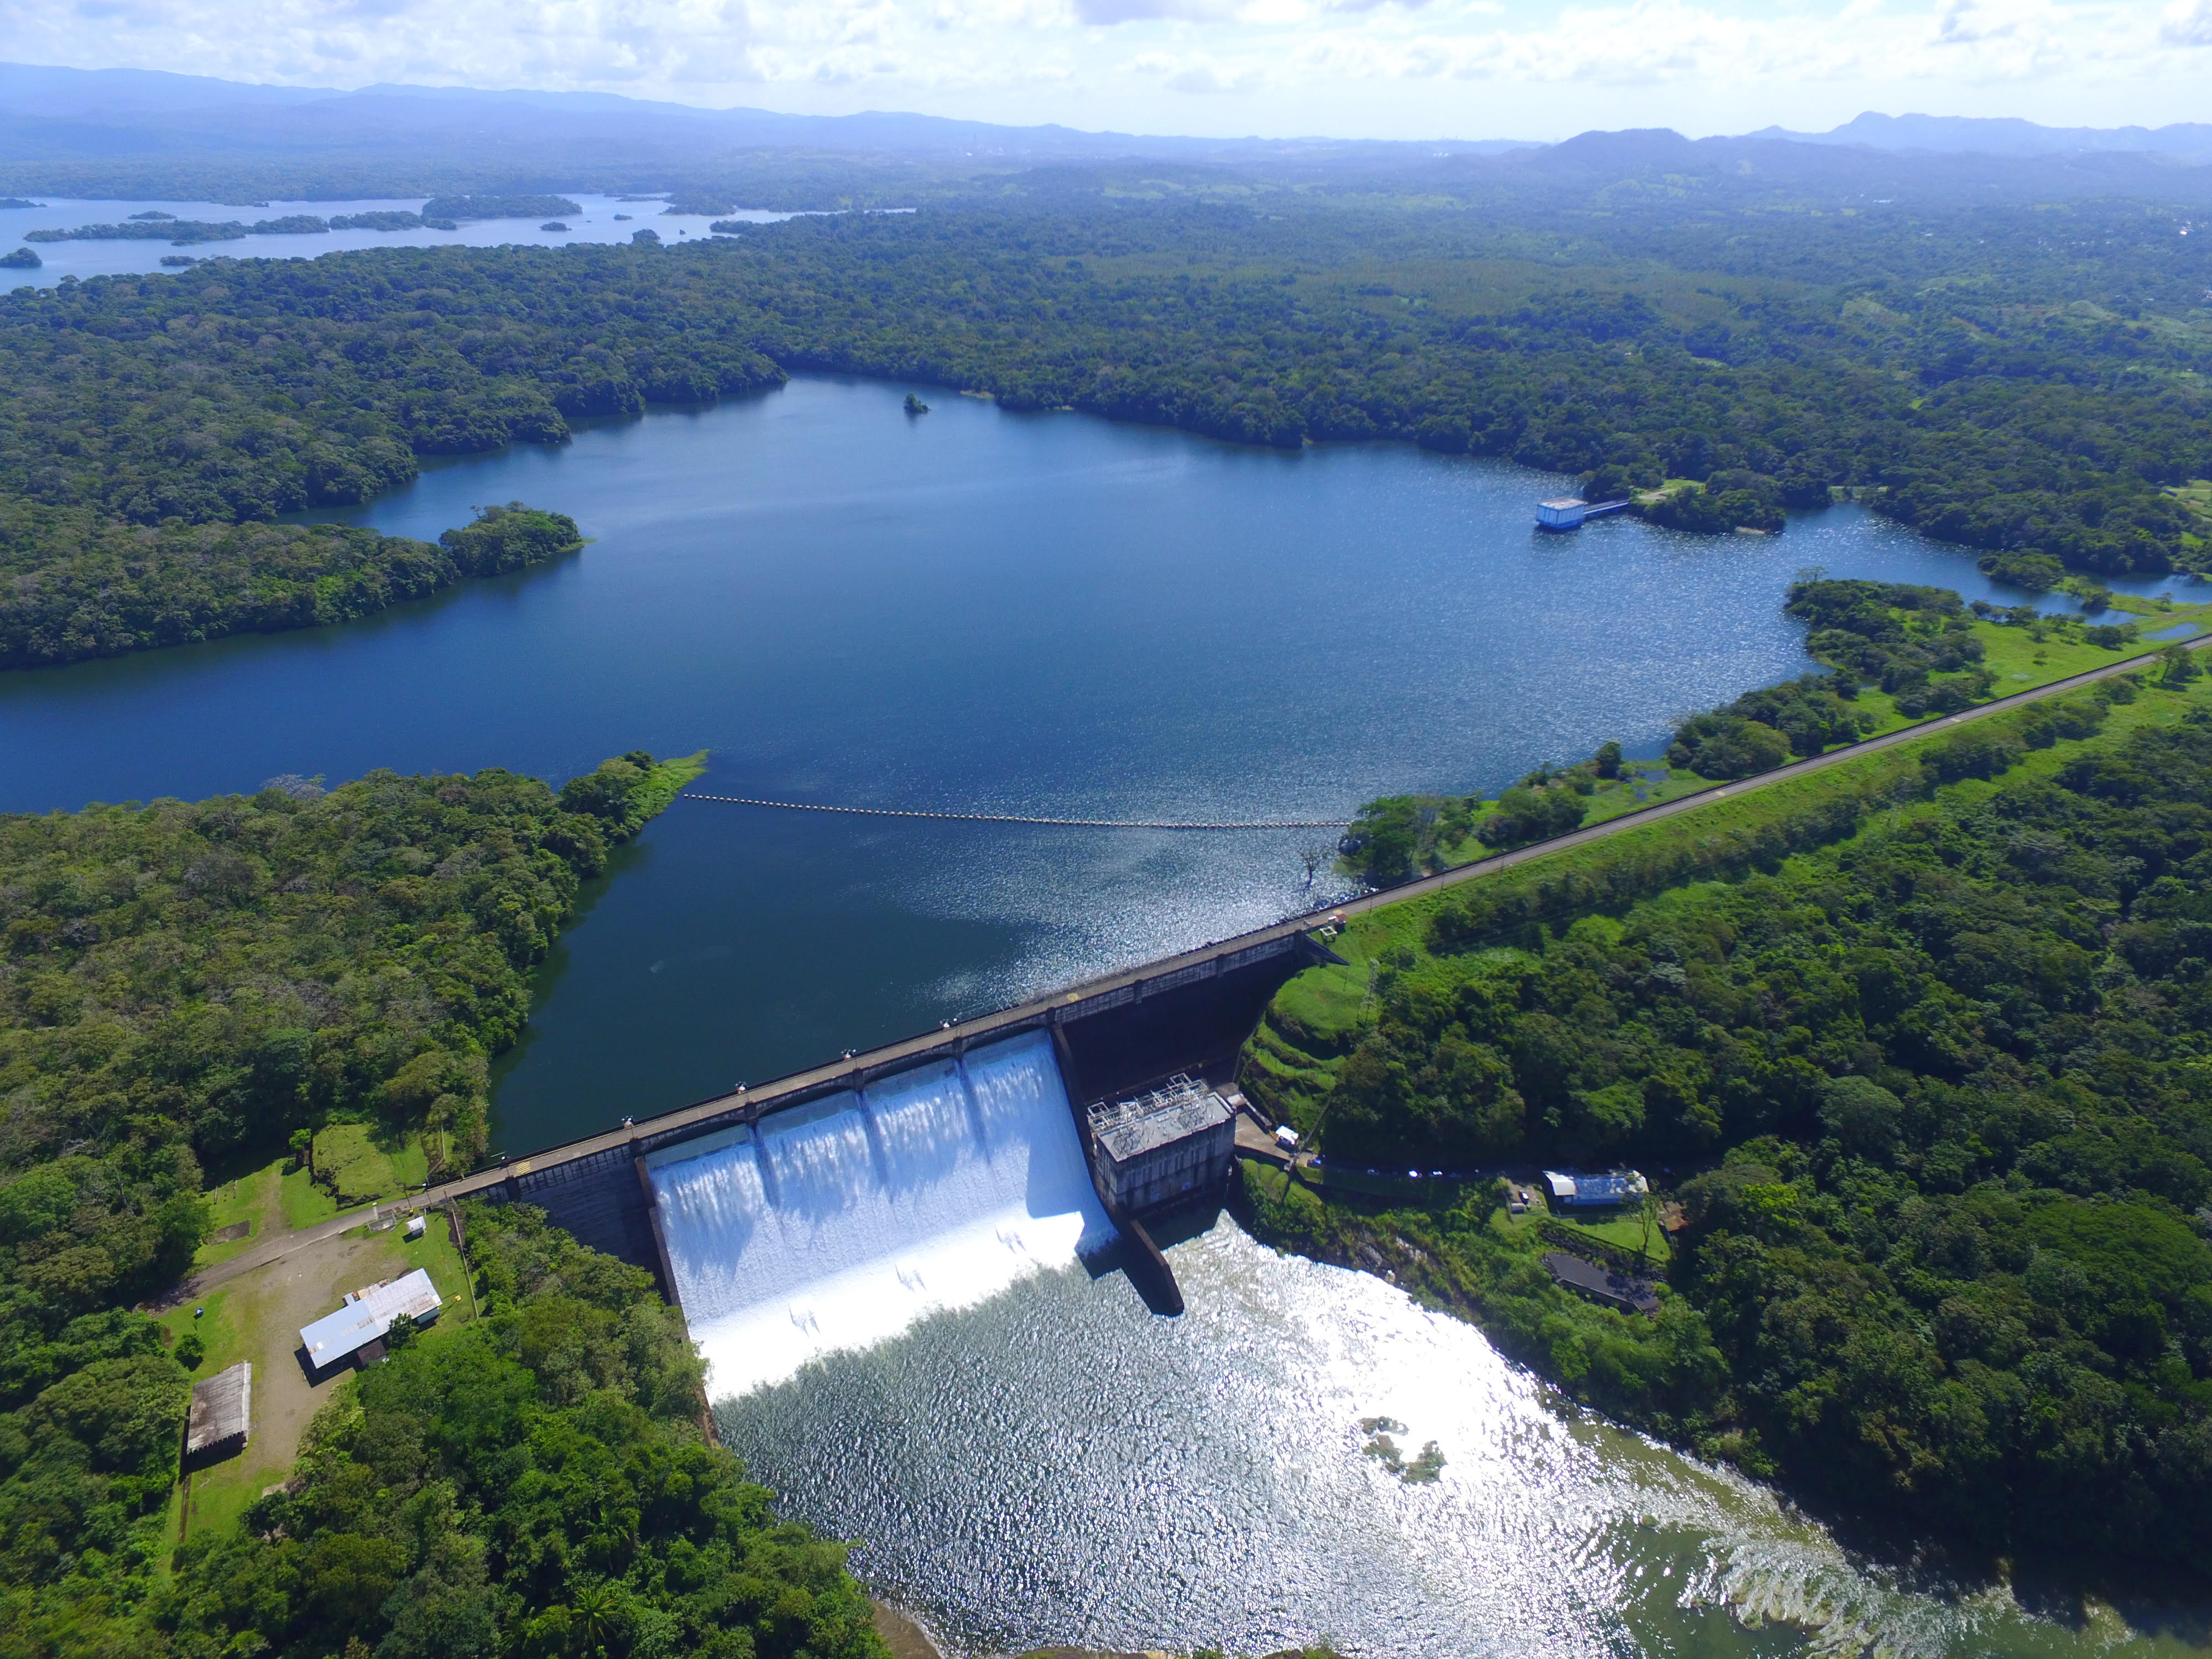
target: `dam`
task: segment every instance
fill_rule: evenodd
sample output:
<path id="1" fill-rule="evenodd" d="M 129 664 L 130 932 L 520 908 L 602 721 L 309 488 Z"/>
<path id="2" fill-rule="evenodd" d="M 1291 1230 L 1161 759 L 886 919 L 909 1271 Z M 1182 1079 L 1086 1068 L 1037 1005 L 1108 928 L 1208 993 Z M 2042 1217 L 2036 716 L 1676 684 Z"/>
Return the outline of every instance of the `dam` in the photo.
<path id="1" fill-rule="evenodd" d="M 1238 1052 L 1279 986 L 1310 963 L 1334 959 L 1303 916 L 777 1079 L 480 1171 L 424 1193 L 426 1205 L 465 1196 L 536 1206 L 583 1243 L 653 1272 L 708 1361 L 710 1396 L 725 1400 L 786 1378 L 817 1357 L 872 1346 L 933 1312 L 974 1306 L 1030 1274 L 1115 1250 L 1146 1304 L 1160 1313 L 1182 1311 L 1171 1273 L 1139 1219 L 1099 1184 L 1087 1103 L 1144 1089 L 1182 1073 L 1228 1083 Z"/>
<path id="2" fill-rule="evenodd" d="M 649 1270 L 695 1325 L 726 1332 L 724 1378 L 763 1381 L 849 1342 L 868 1343 L 869 1318 L 901 1330 L 923 1312 L 988 1295 L 1033 1269 L 1110 1245 L 1117 1231 L 1136 1247 L 1128 1267 L 1155 1310 L 1181 1312 L 1180 1291 L 1143 1228 L 1091 1181 L 1097 1212 L 1083 1196 L 1097 1127 L 1076 1103 L 1158 1092 L 1163 1085 L 1228 1084 L 1238 1053 L 1277 989 L 1306 964 L 1338 959 L 1313 932 L 1325 918 L 1310 913 L 787 1077 L 511 1161 L 424 1192 L 425 1206 L 465 1196 L 536 1205 L 581 1243 Z M 1327 921 L 1430 892 L 1757 789 L 2147 665 L 2134 657 L 1661 804 L 1347 902 Z M 738 1350 L 773 1334 L 774 1358 Z M 1012 1204 L 1017 1168 L 1023 1202 Z"/>
<path id="3" fill-rule="evenodd" d="M 1092 1184 L 1049 1036 L 1034 1030 L 738 1127 L 653 1152 L 642 1160 L 668 1275 L 709 1370 L 709 1394 L 723 1398 L 788 1377 L 810 1358 L 893 1337 L 929 1311 L 975 1305 L 1030 1272 L 1099 1251 L 1117 1237 Z"/>

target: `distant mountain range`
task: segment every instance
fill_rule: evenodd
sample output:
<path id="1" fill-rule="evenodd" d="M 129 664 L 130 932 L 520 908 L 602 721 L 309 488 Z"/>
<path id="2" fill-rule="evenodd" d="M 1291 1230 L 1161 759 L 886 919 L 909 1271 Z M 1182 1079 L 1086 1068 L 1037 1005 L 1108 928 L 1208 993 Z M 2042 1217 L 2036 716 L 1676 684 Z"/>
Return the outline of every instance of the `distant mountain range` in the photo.
<path id="1" fill-rule="evenodd" d="M 672 190 L 781 206 L 878 204 L 983 173 L 1121 165 L 1235 170 L 1317 179 L 1358 177 L 1452 185 L 1593 181 L 1670 171 L 1869 196 L 1936 186 L 2014 193 L 2205 195 L 2212 186 L 2212 124 L 2104 129 L 2045 127 L 2025 120 L 1868 113 L 1824 134 L 1782 130 L 1693 141 L 1668 130 L 1586 134 L 1555 145 L 1510 140 L 1221 139 L 1010 126 L 904 112 L 804 117 L 750 108 L 711 109 L 607 94 L 378 85 L 356 89 L 268 86 L 138 70 L 89 70 L 0 64 L 0 191 L 248 201 L 265 197 L 328 198 L 491 189 Z"/>
<path id="2" fill-rule="evenodd" d="M 592 93 L 553 93 L 378 84 L 355 90 L 269 86 L 136 70 L 85 70 L 0 64 L 0 127 L 15 155 L 111 154 L 127 149 L 198 148 L 215 140 L 227 148 L 280 151 L 398 139 L 418 142 L 488 132 L 511 144 L 534 146 L 550 139 L 566 149 L 618 137 L 632 145 L 696 156 L 702 144 L 722 149 L 794 149 L 839 153 L 1042 161 L 1152 155 L 1189 161 L 1230 161 L 1267 155 L 1383 153 L 1412 149 L 1425 155 L 1497 154 L 1528 146 L 1514 141 L 1441 141 L 1411 146 L 1385 141 L 1218 139 L 1085 131 L 1057 125 L 1018 127 L 908 113 L 872 112 L 838 117 L 794 115 L 744 107 L 715 109 Z"/>
<path id="3" fill-rule="evenodd" d="M 1868 112 L 1826 133 L 1808 133 L 1770 127 L 1746 137 L 1808 143 L 1863 146 L 1883 150 L 2031 156 L 2084 152 L 2127 152 L 2163 155 L 2197 162 L 2212 161 L 2212 124 L 2178 123 L 2154 129 L 2135 126 L 2113 129 L 2047 127 L 2021 118 L 1943 117 L 1914 114 L 1891 116 Z"/>

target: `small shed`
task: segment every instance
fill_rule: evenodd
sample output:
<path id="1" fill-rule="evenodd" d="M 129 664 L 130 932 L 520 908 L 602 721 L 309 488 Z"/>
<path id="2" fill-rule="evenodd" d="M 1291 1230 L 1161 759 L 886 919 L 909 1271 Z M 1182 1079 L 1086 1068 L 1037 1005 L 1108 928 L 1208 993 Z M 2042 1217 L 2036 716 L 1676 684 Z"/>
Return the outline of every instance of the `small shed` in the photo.
<path id="1" fill-rule="evenodd" d="M 252 1363 L 242 1361 L 193 1385 L 187 1420 L 185 1455 L 187 1468 L 228 1457 L 243 1450 L 251 1432 Z"/>
<path id="2" fill-rule="evenodd" d="M 380 1344 L 395 1320 L 404 1314 L 421 1324 L 434 1320 L 443 1304 L 427 1270 L 418 1268 L 398 1278 L 349 1292 L 340 1309 L 301 1329 L 301 1342 L 312 1367 L 319 1371 L 355 1358 L 372 1345 Z"/>

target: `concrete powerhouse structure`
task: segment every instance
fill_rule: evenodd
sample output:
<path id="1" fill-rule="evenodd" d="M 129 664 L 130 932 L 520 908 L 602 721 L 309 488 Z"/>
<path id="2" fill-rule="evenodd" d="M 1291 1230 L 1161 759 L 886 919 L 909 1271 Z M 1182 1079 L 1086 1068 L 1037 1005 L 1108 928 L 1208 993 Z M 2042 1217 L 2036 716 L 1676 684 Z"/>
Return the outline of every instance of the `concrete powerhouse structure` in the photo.
<path id="1" fill-rule="evenodd" d="M 1095 1171 L 1102 1194 L 1110 1206 L 1135 1214 L 1212 1192 L 1228 1182 L 1235 1157 L 1235 1112 L 1218 1093 L 1181 1073 L 1158 1087 L 1127 1099 L 1095 1102 L 1087 1110 Z"/>

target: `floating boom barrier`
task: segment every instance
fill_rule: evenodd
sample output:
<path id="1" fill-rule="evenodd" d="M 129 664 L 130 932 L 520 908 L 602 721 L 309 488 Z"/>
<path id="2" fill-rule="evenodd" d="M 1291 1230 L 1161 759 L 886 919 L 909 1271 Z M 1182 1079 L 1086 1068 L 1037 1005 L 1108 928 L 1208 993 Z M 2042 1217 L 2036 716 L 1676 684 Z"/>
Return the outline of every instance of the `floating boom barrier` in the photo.
<path id="1" fill-rule="evenodd" d="M 1243 821 L 1194 822 L 1100 819 L 923 811 L 814 804 L 686 793 L 676 799 L 743 805 L 775 810 L 949 821 L 1093 828 L 1206 831 L 1348 828 L 1351 821 Z"/>

